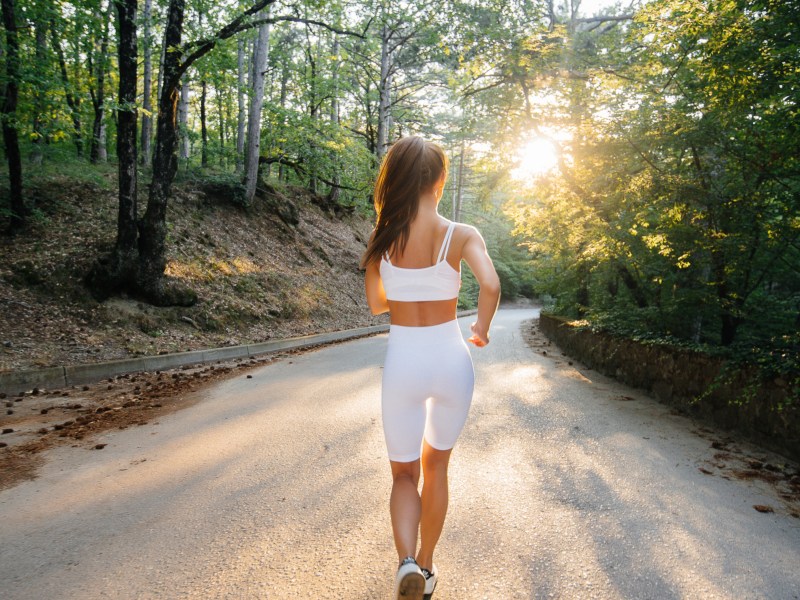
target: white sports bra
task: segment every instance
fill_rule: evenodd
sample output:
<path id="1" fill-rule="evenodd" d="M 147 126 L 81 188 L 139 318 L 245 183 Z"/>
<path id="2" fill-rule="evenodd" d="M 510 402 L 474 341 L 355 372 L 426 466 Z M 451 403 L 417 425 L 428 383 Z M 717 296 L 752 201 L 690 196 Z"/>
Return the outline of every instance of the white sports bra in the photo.
<path id="1" fill-rule="evenodd" d="M 387 254 L 382 258 L 379 269 L 387 299 L 394 301 L 425 301 L 448 300 L 457 298 L 461 283 L 460 271 L 455 270 L 446 259 L 452 238 L 455 222 L 451 222 L 445 235 L 436 263 L 431 266 L 423 268 L 404 268 L 393 266 Z"/>

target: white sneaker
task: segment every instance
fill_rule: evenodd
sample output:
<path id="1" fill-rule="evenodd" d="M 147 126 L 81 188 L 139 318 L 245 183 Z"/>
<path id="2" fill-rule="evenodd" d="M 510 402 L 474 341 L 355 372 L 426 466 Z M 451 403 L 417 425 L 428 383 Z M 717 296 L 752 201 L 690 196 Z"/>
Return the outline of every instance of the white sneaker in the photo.
<path id="1" fill-rule="evenodd" d="M 403 560 L 397 572 L 394 591 L 394 598 L 397 600 L 423 600 L 423 595 L 425 591 L 426 580 L 421 570 L 417 564 L 414 558 L 409 556 Z"/>
<path id="2" fill-rule="evenodd" d="M 432 595 L 435 590 L 438 580 L 438 569 L 434 563 L 430 572 L 426 569 L 422 569 L 423 575 L 425 578 L 425 588 L 423 600 L 431 600 Z"/>

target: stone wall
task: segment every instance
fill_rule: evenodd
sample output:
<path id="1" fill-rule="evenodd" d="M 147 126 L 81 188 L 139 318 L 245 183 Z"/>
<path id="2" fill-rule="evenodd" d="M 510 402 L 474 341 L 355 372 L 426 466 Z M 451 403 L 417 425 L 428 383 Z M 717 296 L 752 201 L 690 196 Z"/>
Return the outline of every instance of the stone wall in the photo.
<path id="1" fill-rule="evenodd" d="M 738 372 L 731 382 L 715 388 L 701 399 L 697 399 L 711 387 L 724 364 L 724 360 L 695 351 L 663 345 L 645 344 L 628 339 L 574 327 L 568 320 L 553 315 L 541 314 L 540 327 L 543 333 L 567 354 L 598 372 L 611 376 L 626 384 L 646 390 L 663 403 L 674 406 L 687 413 L 728 429 L 738 430 L 761 444 L 796 460 L 800 460 L 800 407 L 778 408 L 789 397 L 787 383 L 781 379 L 763 383 L 756 389 L 752 398 L 745 400 L 742 395 L 749 381 L 747 372 Z"/>

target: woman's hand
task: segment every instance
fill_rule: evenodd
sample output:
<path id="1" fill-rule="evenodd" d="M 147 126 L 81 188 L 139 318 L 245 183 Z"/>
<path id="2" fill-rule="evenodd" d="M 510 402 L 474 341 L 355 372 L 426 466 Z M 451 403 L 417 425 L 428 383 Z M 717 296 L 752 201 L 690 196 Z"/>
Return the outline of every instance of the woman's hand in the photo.
<path id="1" fill-rule="evenodd" d="M 489 342 L 489 335 L 481 325 L 477 322 L 473 322 L 470 327 L 473 335 L 469 337 L 467 341 L 471 342 L 478 347 L 482 347 L 486 346 Z"/>

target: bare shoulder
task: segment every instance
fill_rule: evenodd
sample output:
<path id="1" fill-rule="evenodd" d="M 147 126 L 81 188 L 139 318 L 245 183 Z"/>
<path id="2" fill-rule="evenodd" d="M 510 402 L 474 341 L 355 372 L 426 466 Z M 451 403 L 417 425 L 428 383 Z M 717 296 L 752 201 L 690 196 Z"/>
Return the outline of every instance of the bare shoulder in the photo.
<path id="1" fill-rule="evenodd" d="M 462 246 L 471 241 L 478 241 L 483 244 L 483 238 L 477 228 L 471 225 L 460 223 L 456 223 L 454 230 L 454 236 L 457 236 L 456 239 Z"/>

